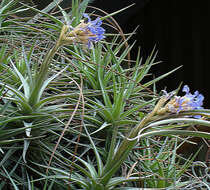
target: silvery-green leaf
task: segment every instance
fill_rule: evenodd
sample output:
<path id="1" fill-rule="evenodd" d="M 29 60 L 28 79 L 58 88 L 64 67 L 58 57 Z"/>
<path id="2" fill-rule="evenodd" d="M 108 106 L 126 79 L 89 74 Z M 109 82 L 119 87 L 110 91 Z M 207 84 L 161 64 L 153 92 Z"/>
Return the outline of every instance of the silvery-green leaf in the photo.
<path id="1" fill-rule="evenodd" d="M 3 155 L 4 153 L 4 152 L 0 147 L 0 151 Z"/>
<path id="2" fill-rule="evenodd" d="M 22 154 L 24 162 L 26 163 L 26 157 L 25 159 L 26 155 L 30 142 L 30 140 L 24 139 L 24 145 L 23 154 Z"/>
<path id="3" fill-rule="evenodd" d="M 33 122 L 29 123 L 23 121 L 25 127 L 27 127 L 25 130 L 27 138 L 28 137 L 32 136 L 31 135 L 30 136 L 32 123 Z"/>

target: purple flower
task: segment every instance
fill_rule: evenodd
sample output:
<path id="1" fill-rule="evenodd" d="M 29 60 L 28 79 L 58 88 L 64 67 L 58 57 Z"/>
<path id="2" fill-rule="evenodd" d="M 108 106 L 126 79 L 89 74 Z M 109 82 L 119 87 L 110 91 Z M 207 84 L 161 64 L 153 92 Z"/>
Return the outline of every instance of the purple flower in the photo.
<path id="1" fill-rule="evenodd" d="M 89 16 L 85 13 L 84 12 L 83 16 L 88 19 L 88 22 L 86 27 L 81 30 L 88 31 L 86 32 L 90 35 L 88 35 L 88 46 L 90 49 L 91 42 L 97 42 L 105 38 L 104 34 L 105 32 L 104 28 L 101 27 L 102 23 L 102 22 L 99 17 L 96 20 L 92 21 L 91 20 Z"/>
<path id="2" fill-rule="evenodd" d="M 64 36 L 63 41 L 68 44 L 77 43 L 79 43 L 84 44 L 88 46 L 88 48 L 91 48 L 92 42 L 97 42 L 105 38 L 104 34 L 105 32 L 104 28 L 101 27 L 102 23 L 102 21 L 98 18 L 92 21 L 88 15 L 84 13 L 83 16 L 88 19 L 88 23 L 83 20 L 81 20 L 80 24 L 79 24 Z M 69 30 L 71 27 L 72 26 L 69 26 Z"/>
<path id="3" fill-rule="evenodd" d="M 190 92 L 189 86 L 185 85 L 182 91 L 185 92 L 185 95 L 180 97 L 181 96 L 175 96 L 172 100 L 171 99 L 167 105 L 170 112 L 180 113 L 178 112 L 182 111 L 185 111 L 198 109 L 202 109 L 203 107 L 202 108 L 204 97 L 204 96 L 197 91 L 192 94 Z M 196 118 L 200 118 L 202 116 L 193 116 Z"/>
<path id="4" fill-rule="evenodd" d="M 177 111 L 186 110 L 191 110 L 198 109 L 202 109 L 202 108 L 204 97 L 201 93 L 200 95 L 198 91 L 194 92 L 194 94 L 191 94 L 190 91 L 189 87 L 186 85 L 184 86 L 182 91 L 186 93 L 185 96 L 177 98 L 177 102 L 179 106 L 179 110 Z"/>

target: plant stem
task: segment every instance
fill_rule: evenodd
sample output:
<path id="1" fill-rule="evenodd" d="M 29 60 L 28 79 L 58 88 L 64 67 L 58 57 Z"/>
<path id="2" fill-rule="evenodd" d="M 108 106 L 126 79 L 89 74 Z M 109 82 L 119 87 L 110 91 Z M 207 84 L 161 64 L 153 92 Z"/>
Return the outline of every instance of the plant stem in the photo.
<path id="1" fill-rule="evenodd" d="M 112 160 L 110 160 L 108 164 L 105 167 L 102 175 L 101 182 L 102 184 L 106 185 L 110 179 L 119 168 L 120 166 L 124 161 L 137 142 L 139 140 L 128 140 L 134 138 L 138 135 L 138 134 L 140 130 L 150 122 L 151 122 L 153 117 L 161 107 L 162 107 L 166 100 L 165 98 L 161 98 L 157 104 L 156 105 L 152 112 L 151 112 L 134 128 L 129 135 L 128 138 L 125 138 L 120 145 Z"/>
<path id="2" fill-rule="evenodd" d="M 114 153 L 116 142 L 117 135 L 118 131 L 118 127 L 114 125 L 113 126 L 113 135 L 112 133 L 111 143 L 108 155 L 107 162 L 105 168 L 109 168 L 114 155 Z"/>

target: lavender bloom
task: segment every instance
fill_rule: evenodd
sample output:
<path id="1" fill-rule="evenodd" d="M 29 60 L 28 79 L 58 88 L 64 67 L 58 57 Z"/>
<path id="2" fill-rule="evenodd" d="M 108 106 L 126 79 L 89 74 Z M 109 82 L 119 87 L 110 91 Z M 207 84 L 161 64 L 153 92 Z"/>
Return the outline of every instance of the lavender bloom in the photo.
<path id="1" fill-rule="evenodd" d="M 101 27 L 102 23 L 102 22 L 99 17 L 95 20 L 91 21 L 90 17 L 87 14 L 83 14 L 84 17 L 88 19 L 88 21 L 87 23 L 82 20 L 81 21 L 75 28 L 63 36 L 62 37 L 62 41 L 66 44 L 79 43 L 84 44 L 88 46 L 88 48 L 91 48 L 92 42 L 97 42 L 105 38 L 104 34 L 105 32 L 104 28 Z M 71 27 L 72 26 L 68 26 L 69 30 Z"/>
<path id="2" fill-rule="evenodd" d="M 186 110 L 191 110 L 198 109 L 202 109 L 202 108 L 204 97 L 201 93 L 200 95 L 198 91 L 194 92 L 194 94 L 191 94 L 190 91 L 189 87 L 186 85 L 184 86 L 182 91 L 186 93 L 185 96 L 177 98 L 177 102 L 179 106 L 179 110 L 177 111 Z"/>
<path id="3" fill-rule="evenodd" d="M 186 93 L 184 96 L 180 97 L 181 96 L 176 96 L 167 104 L 169 111 L 175 113 L 179 113 L 181 111 L 185 111 L 198 109 L 202 109 L 203 107 L 202 108 L 204 97 L 204 96 L 197 91 L 192 94 L 190 92 L 189 86 L 185 85 L 182 91 Z M 200 118 L 200 116 L 195 116 L 196 118 Z"/>
<path id="4" fill-rule="evenodd" d="M 97 42 L 105 38 L 104 34 L 105 32 L 104 28 L 101 27 L 102 23 L 102 22 L 99 18 L 95 19 L 97 20 L 91 21 L 90 17 L 86 14 L 84 12 L 83 16 L 88 19 L 88 22 L 86 27 L 84 28 L 82 28 L 82 30 L 87 31 L 88 35 L 89 33 L 88 40 L 88 47 L 90 47 L 91 42 Z"/>

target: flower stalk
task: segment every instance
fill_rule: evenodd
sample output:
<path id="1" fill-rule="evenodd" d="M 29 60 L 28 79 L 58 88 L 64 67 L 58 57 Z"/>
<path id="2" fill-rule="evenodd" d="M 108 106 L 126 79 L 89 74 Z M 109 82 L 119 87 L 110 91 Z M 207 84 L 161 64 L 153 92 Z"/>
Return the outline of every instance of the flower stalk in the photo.
<path id="1" fill-rule="evenodd" d="M 111 159 L 109 159 L 107 164 L 106 164 L 103 172 L 101 178 L 101 183 L 105 185 L 107 184 L 116 171 L 117 171 L 137 142 L 140 131 L 145 127 L 151 122 L 158 119 L 157 118 L 158 114 L 159 116 L 168 113 L 178 113 L 181 111 L 185 111 L 202 108 L 203 101 L 204 97 L 196 91 L 193 95 L 189 92 L 189 88 L 186 84 L 183 89 L 183 92 L 187 93 L 183 97 L 177 96 L 173 97 L 172 94 L 166 94 L 160 98 L 160 99 L 157 103 L 152 112 L 150 112 L 147 116 L 143 118 L 140 122 L 130 133 L 127 138 L 124 138 L 118 149 Z"/>
<path id="2" fill-rule="evenodd" d="M 31 107 L 35 107 L 33 106 L 38 103 L 40 96 L 40 90 L 42 87 L 47 77 L 50 63 L 58 50 L 61 46 L 66 45 L 71 45 L 75 43 L 80 43 L 88 46 L 88 48 L 91 48 L 93 42 L 97 42 L 105 38 L 104 35 L 105 30 L 101 27 L 102 22 L 99 18 L 95 19 L 97 20 L 91 21 L 90 17 L 86 14 L 82 15 L 89 20 L 86 24 L 83 19 L 81 20 L 80 24 L 70 31 L 69 31 L 72 27 L 67 25 L 63 25 L 60 35 L 54 47 L 47 53 L 41 66 L 39 72 L 36 76 L 34 82 L 35 83 L 32 87 L 32 90 L 29 99 L 29 103 Z"/>

